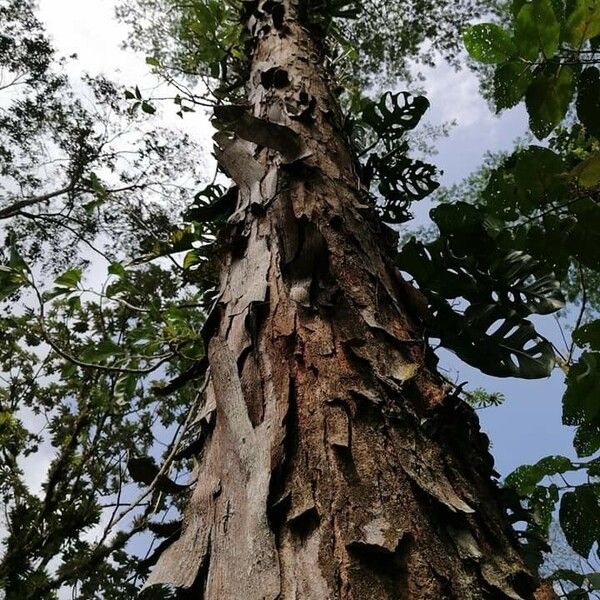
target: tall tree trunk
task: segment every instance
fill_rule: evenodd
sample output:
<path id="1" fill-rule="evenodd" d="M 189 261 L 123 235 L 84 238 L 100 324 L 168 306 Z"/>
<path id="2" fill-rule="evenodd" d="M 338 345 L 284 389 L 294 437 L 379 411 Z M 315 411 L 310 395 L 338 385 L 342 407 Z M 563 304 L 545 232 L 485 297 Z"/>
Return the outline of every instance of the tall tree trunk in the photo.
<path id="1" fill-rule="evenodd" d="M 217 109 L 217 115 L 236 135 L 218 134 L 217 158 L 239 188 L 237 208 L 221 235 L 221 285 L 218 300 L 207 324 L 209 370 L 205 404 L 198 417 L 202 447 L 197 456 L 195 488 L 185 515 L 182 536 L 162 556 L 148 584 L 169 583 L 188 591 L 185 597 L 210 600 L 261 599 L 339 600 L 533 598 L 536 580 L 524 564 L 498 499 L 487 442 L 471 409 L 449 395 L 435 369 L 435 362 L 414 309 L 416 293 L 403 283 L 390 258 L 397 237 L 376 218 L 372 205 L 364 202 L 356 161 L 343 134 L 339 111 L 328 82 L 323 50 L 296 1 L 246 2 L 251 71 L 247 89 L 248 106 Z"/>

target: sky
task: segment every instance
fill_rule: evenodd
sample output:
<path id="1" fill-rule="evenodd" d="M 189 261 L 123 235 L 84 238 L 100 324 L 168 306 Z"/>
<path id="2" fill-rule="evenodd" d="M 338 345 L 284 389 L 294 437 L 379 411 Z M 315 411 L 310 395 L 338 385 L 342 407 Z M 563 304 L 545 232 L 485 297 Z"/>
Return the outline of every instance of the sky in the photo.
<path id="1" fill-rule="evenodd" d="M 557 370 L 549 380 L 533 381 L 505 380 L 487 377 L 468 367 L 449 354 L 443 353 L 442 364 L 453 371 L 458 370 L 458 381 L 468 381 L 471 389 L 479 386 L 506 394 L 507 401 L 503 406 L 478 411 L 483 427 L 490 437 L 498 471 L 504 476 L 520 464 L 533 462 L 549 454 L 574 455 L 571 446 L 572 432 L 562 426 L 560 402 L 564 387 L 564 376 Z M 511 110 L 498 117 L 492 114 L 487 104 L 479 95 L 477 77 L 465 70 L 458 73 L 443 63 L 425 71 L 426 79 L 423 86 L 431 103 L 428 119 L 432 124 L 456 121 L 448 137 L 436 141 L 438 153 L 432 160 L 444 173 L 442 183 L 447 185 L 459 181 L 478 167 L 487 151 L 509 150 L 515 140 L 527 131 L 527 117 L 522 106 Z M 75 77 L 84 70 L 93 75 L 102 73 L 111 79 L 132 86 L 138 84 L 141 89 L 154 87 L 155 81 L 148 73 L 145 56 L 122 50 L 121 43 L 128 36 L 127 28 L 114 21 L 114 0 L 40 0 L 40 14 L 60 54 L 67 55 L 77 53 L 79 59 L 69 62 L 67 69 Z M 199 141 L 209 144 L 211 129 L 207 116 L 197 113 L 182 123 L 173 113 L 163 112 L 164 124 L 181 127 Z M 558 329 L 550 317 L 543 322 L 544 332 L 552 338 L 558 338 Z"/>

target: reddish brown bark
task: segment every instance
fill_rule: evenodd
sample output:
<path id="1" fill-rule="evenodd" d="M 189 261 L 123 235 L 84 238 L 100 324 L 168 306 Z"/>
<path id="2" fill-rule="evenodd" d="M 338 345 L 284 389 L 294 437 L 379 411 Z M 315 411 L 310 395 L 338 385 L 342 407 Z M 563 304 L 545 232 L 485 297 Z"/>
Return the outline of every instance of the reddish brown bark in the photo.
<path id="1" fill-rule="evenodd" d="M 446 393 L 414 308 L 414 293 L 402 282 L 390 258 L 396 236 L 377 220 L 372 206 L 363 200 L 355 159 L 342 134 L 335 98 L 331 94 L 321 51 L 290 1 L 280 4 L 268 1 L 248 13 L 248 25 L 253 40 L 247 114 L 237 108 L 221 109 L 217 114 L 237 131 L 235 137 L 220 136 L 217 157 L 239 188 L 238 206 L 221 239 L 222 258 L 220 295 L 207 325 L 210 367 L 205 405 L 198 417 L 207 439 L 197 459 L 195 487 L 185 516 L 182 537 L 164 553 L 149 583 L 172 583 L 199 599 L 266 599 L 339 600 L 533 598 L 536 582 L 521 559 L 516 541 L 498 501 L 486 436 L 481 434 L 473 411 Z"/>

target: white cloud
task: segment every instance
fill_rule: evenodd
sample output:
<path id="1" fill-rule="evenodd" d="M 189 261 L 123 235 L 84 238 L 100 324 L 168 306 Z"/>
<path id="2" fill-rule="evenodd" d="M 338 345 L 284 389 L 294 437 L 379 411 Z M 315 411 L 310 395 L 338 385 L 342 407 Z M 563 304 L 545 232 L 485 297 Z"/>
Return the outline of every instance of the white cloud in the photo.
<path id="1" fill-rule="evenodd" d="M 498 115 L 494 114 L 485 100 L 481 97 L 478 78 L 473 72 L 465 68 L 458 72 L 441 60 L 435 67 L 420 69 L 424 76 L 423 89 L 431 104 L 431 108 L 426 118 L 429 123 L 436 124 L 455 121 L 455 125 L 447 138 L 440 139 L 436 144 L 439 154 L 433 158 L 433 162 L 445 173 L 443 184 L 449 184 L 459 181 L 468 175 L 480 165 L 486 152 L 511 149 L 515 139 L 523 135 L 527 130 L 527 118 L 525 109 L 522 105 Z"/>

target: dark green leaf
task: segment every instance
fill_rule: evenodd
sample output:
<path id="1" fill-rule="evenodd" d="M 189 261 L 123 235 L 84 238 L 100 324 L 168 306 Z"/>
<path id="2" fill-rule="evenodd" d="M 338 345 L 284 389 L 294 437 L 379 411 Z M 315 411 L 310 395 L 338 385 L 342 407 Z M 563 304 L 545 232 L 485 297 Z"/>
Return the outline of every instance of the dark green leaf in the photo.
<path id="1" fill-rule="evenodd" d="M 126 271 L 123 265 L 116 262 L 111 264 L 108 268 L 108 273 L 116 276 L 120 279 L 126 279 Z"/>
<path id="2" fill-rule="evenodd" d="M 585 576 L 593 590 L 600 590 L 600 573 L 587 573 L 586 576 Z"/>
<path id="3" fill-rule="evenodd" d="M 600 412 L 600 352 L 584 352 L 579 360 L 569 371 L 567 378 L 567 389 L 563 397 L 563 423 L 567 425 L 578 425 L 591 421 L 597 417 Z"/>
<path id="4" fill-rule="evenodd" d="M 527 91 L 526 98 L 526 103 L 529 116 L 531 129 L 538 139 L 542 139 L 548 136 L 563 119 L 566 114 L 574 92 L 574 72 L 569 66 L 561 66 L 556 74 L 542 73 L 537 76 Z"/>
<path id="5" fill-rule="evenodd" d="M 127 463 L 127 469 L 133 481 L 146 485 L 150 485 L 155 480 L 159 473 L 159 468 L 153 458 L 149 457 L 131 457 Z"/>
<path id="6" fill-rule="evenodd" d="M 413 96 L 406 92 L 396 93 L 386 92 L 377 102 L 368 101 L 362 112 L 362 120 L 367 124 L 381 137 L 391 140 L 397 140 L 406 132 L 415 128 L 429 107 L 429 101 L 423 96 Z"/>
<path id="7" fill-rule="evenodd" d="M 0 301 L 12 295 L 27 283 L 27 265 L 14 246 L 11 249 L 10 259 L 7 265 L 0 265 Z"/>
<path id="8" fill-rule="evenodd" d="M 573 338 L 577 345 L 582 348 L 587 347 L 592 350 L 600 351 L 600 319 L 591 322 L 577 329 L 573 334 Z"/>
<path id="9" fill-rule="evenodd" d="M 109 339 L 105 339 L 98 343 L 87 347 L 81 354 L 81 358 L 84 362 L 91 363 L 99 363 L 104 362 L 121 354 L 122 354 L 122 350 L 116 343 Z"/>
<path id="10" fill-rule="evenodd" d="M 568 192 L 568 185 L 563 175 L 566 169 L 565 161 L 555 152 L 547 148 L 531 146 L 515 153 L 493 172 L 483 195 L 487 210 L 504 221 L 516 220 L 521 216 L 528 216 L 552 202 L 561 201 Z"/>
<path id="11" fill-rule="evenodd" d="M 494 98 L 496 105 L 498 111 L 516 106 L 521 101 L 533 79 L 532 72 L 529 65 L 521 62 L 510 62 L 501 65 L 496 69 L 494 77 Z"/>
<path id="12" fill-rule="evenodd" d="M 600 139 L 600 70 L 596 67 L 587 67 L 581 74 L 579 82 L 577 105 L 577 113 L 580 120 L 590 134 Z"/>
<path id="13" fill-rule="evenodd" d="M 421 291 L 428 297 L 433 317 L 429 325 L 433 334 L 441 339 L 442 345 L 452 350 L 465 361 L 488 374 L 502 377 L 513 376 L 528 378 L 547 377 L 554 365 L 554 353 L 551 345 L 537 334 L 532 324 L 522 317 L 533 312 L 554 310 L 561 305 L 556 283 L 540 264 L 529 257 L 518 253 L 503 254 L 497 251 L 491 238 L 473 232 L 469 239 L 473 246 L 472 250 L 457 247 L 451 239 L 443 238 L 426 246 L 413 240 L 404 247 L 398 259 L 400 268 L 410 273 L 416 280 Z M 447 299 L 458 299 L 469 303 L 468 307 L 451 305 Z"/>
<path id="14" fill-rule="evenodd" d="M 567 492 L 563 495 L 559 512 L 560 525 L 570 546 L 583 557 L 587 559 L 593 545 L 600 537 L 600 486 L 591 484 L 578 486 L 574 491 Z"/>
<path id="15" fill-rule="evenodd" d="M 595 454 L 600 448 L 600 417 L 598 416 L 590 422 L 586 422 L 579 426 L 575 435 L 573 443 L 579 457 L 586 457 Z"/>
<path id="16" fill-rule="evenodd" d="M 378 208 L 383 221 L 389 223 L 403 223 L 411 218 L 408 210 L 412 202 L 420 200 L 429 195 L 439 187 L 439 182 L 435 180 L 437 172 L 434 166 L 416 160 L 412 160 L 399 152 L 387 156 L 381 157 L 375 154 L 370 157 L 369 164 L 373 169 L 379 182 L 378 189 L 384 200 Z"/>
<path id="17" fill-rule="evenodd" d="M 556 581 L 567 581 L 573 583 L 578 586 L 582 586 L 584 582 L 585 578 L 583 574 L 574 571 L 569 569 L 561 569 L 554 572 L 550 577 L 551 580 Z"/>

